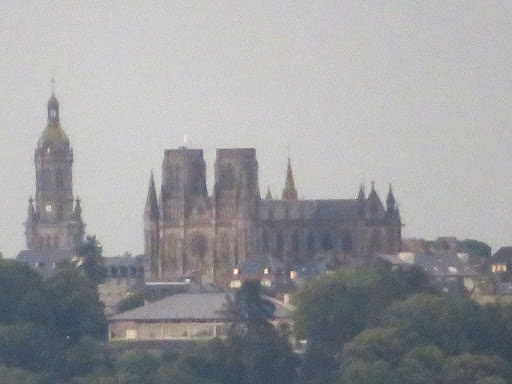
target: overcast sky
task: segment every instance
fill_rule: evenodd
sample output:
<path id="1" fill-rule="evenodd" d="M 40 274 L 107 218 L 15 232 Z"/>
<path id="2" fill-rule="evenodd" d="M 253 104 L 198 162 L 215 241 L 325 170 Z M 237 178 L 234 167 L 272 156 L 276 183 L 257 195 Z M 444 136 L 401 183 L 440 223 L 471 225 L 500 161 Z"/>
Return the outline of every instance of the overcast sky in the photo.
<path id="1" fill-rule="evenodd" d="M 269 184 L 273 193 L 280 195 L 284 182 L 287 155 L 291 156 L 299 196 L 306 198 L 356 198 L 360 181 L 374 182 L 383 200 L 391 181 L 401 210 L 405 236 L 432 238 L 449 235 L 483 240 L 496 247 L 512 243 L 512 1 L 296 1 L 187 0 L 161 1 L 35 1 L 1 0 L 0 5 L 0 251 L 12 258 L 25 246 L 24 229 L 28 198 L 35 193 L 33 151 L 46 123 L 46 103 L 50 95 L 50 77 L 55 76 L 62 126 L 69 136 L 74 150 L 74 193 L 81 197 L 87 232 L 98 236 L 106 255 L 143 252 L 143 211 L 151 168 L 160 183 L 163 149 L 179 147 L 187 134 L 188 146 L 205 149 L 210 193 L 216 147 L 257 147 L 262 195 Z"/>

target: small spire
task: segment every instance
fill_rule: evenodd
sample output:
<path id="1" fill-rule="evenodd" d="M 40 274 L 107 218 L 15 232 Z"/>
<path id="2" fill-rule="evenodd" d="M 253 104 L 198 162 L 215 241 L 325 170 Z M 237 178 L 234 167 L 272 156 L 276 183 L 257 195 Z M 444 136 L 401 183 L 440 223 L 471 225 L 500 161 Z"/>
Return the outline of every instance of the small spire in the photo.
<path id="1" fill-rule="evenodd" d="M 53 76 L 52 76 L 50 80 L 51 84 L 51 93 L 53 97 L 55 94 L 55 80 Z"/>
<path id="2" fill-rule="evenodd" d="M 75 214 L 77 218 L 81 217 L 82 211 L 81 204 L 81 200 L 79 196 L 78 195 L 76 199 L 75 210 Z"/>
<path id="3" fill-rule="evenodd" d="M 59 122 L 59 103 L 54 93 L 54 81 L 52 77 L 52 94 L 49 100 L 47 105 L 48 111 L 48 123 L 51 124 L 58 124 Z"/>
<path id="4" fill-rule="evenodd" d="M 270 186 L 268 184 L 267 188 L 267 191 L 265 199 L 268 200 L 273 200 L 273 197 L 271 193 Z"/>
<path id="5" fill-rule="evenodd" d="M 365 188 L 364 183 L 361 183 L 360 186 L 358 196 L 358 200 L 364 200 L 365 198 Z"/>
<path id="6" fill-rule="evenodd" d="M 387 209 L 388 211 L 392 211 L 395 209 L 396 201 L 393 192 L 391 183 L 390 182 L 388 194 L 386 201 L 387 205 Z"/>
<path id="7" fill-rule="evenodd" d="M 282 200 L 297 200 L 298 198 L 297 190 L 296 190 L 294 182 L 293 175 L 290 158 L 288 158 L 287 174 L 286 177 L 285 186 L 282 193 Z"/>
<path id="8" fill-rule="evenodd" d="M 150 180 L 145 210 L 144 214 L 145 218 L 152 220 L 159 220 L 159 211 L 156 191 L 154 178 L 153 171 L 151 171 Z"/>

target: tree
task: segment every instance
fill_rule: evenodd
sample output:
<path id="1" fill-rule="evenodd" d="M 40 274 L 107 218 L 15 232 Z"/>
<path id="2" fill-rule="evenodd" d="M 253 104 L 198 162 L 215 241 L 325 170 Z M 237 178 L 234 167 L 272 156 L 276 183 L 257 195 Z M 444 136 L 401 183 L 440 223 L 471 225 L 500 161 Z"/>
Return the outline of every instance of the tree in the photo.
<path id="1" fill-rule="evenodd" d="M 72 266 L 68 264 L 61 264 L 58 268 L 55 274 L 46 281 L 47 288 L 51 299 L 55 321 L 57 334 L 62 338 L 69 341 L 74 342 L 85 336 L 90 336 L 96 338 L 102 338 L 106 336 L 106 319 L 103 310 L 103 305 L 99 300 L 99 296 L 96 285 L 90 280 L 82 275 Z"/>
<path id="2" fill-rule="evenodd" d="M 473 262 L 481 262 L 487 260 L 491 257 L 491 247 L 487 244 L 483 242 L 476 240 L 470 239 L 466 239 L 461 242 L 462 247 L 464 251 L 469 254 L 470 258 Z"/>
<path id="3" fill-rule="evenodd" d="M 14 368 L 9 368 L 4 366 L 0 366 L 0 384 L 37 384 L 39 381 L 35 375 L 27 371 Z"/>
<path id="4" fill-rule="evenodd" d="M 449 384 L 476 384 L 493 382 L 495 383 L 500 381 L 510 383 L 512 379 L 512 366 L 507 362 L 497 356 L 463 354 L 457 356 L 447 357 L 444 369 L 444 383 Z"/>
<path id="5" fill-rule="evenodd" d="M 132 350 L 125 353 L 117 363 L 119 383 L 122 384 L 150 384 L 155 383 L 152 376 L 158 367 L 158 359 L 151 353 L 143 351 Z"/>
<path id="6" fill-rule="evenodd" d="M 269 300 L 262 296 L 261 285 L 259 281 L 246 281 L 235 294 L 234 301 L 227 295 L 227 316 L 231 323 L 230 332 L 234 337 L 236 335 L 241 336 L 247 333 L 252 333 L 267 330 L 270 325 L 270 321 L 274 319 L 275 305 Z"/>
<path id="7" fill-rule="evenodd" d="M 85 276 L 95 283 L 100 283 L 104 281 L 106 273 L 105 272 L 104 261 L 102 255 L 102 247 L 99 241 L 97 240 L 95 235 L 92 236 L 88 235 L 84 243 L 80 246 L 79 255 L 82 259 L 82 264 L 78 267 L 83 271 Z"/>

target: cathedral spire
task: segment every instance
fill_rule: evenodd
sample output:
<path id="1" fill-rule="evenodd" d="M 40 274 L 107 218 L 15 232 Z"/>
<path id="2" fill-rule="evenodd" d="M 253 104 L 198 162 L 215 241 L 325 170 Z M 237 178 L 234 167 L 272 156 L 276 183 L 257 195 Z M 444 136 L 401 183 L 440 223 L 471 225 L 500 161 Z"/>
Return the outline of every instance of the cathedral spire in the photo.
<path id="1" fill-rule="evenodd" d="M 395 210 L 396 202 L 393 192 L 391 183 L 390 182 L 389 189 L 387 198 L 386 200 L 388 213 Z"/>
<path id="2" fill-rule="evenodd" d="M 156 191 L 154 177 L 152 170 L 151 172 L 150 181 L 148 191 L 145 209 L 144 215 L 146 219 L 153 221 L 159 219 L 159 211 Z"/>
<path id="3" fill-rule="evenodd" d="M 288 158 L 287 174 L 286 177 L 285 186 L 282 193 L 282 200 L 297 200 L 298 198 L 297 191 L 295 187 L 292 170 L 290 158 Z"/>

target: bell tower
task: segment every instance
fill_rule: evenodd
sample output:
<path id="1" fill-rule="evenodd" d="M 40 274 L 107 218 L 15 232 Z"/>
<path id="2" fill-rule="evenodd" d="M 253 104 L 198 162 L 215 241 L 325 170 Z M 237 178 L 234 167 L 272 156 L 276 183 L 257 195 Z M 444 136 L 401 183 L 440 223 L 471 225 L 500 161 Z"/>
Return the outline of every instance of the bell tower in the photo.
<path id="1" fill-rule="evenodd" d="M 55 249 L 77 251 L 82 241 L 84 234 L 84 225 L 82 221 L 80 201 L 78 197 L 74 207 L 74 200 L 72 188 L 72 175 L 73 153 L 68 137 L 61 127 L 59 115 L 59 103 L 53 92 L 47 104 L 47 125 L 39 139 L 35 150 L 34 159 L 36 175 L 36 186 L 35 201 L 30 198 L 26 228 L 26 240 L 28 249 Z"/>

